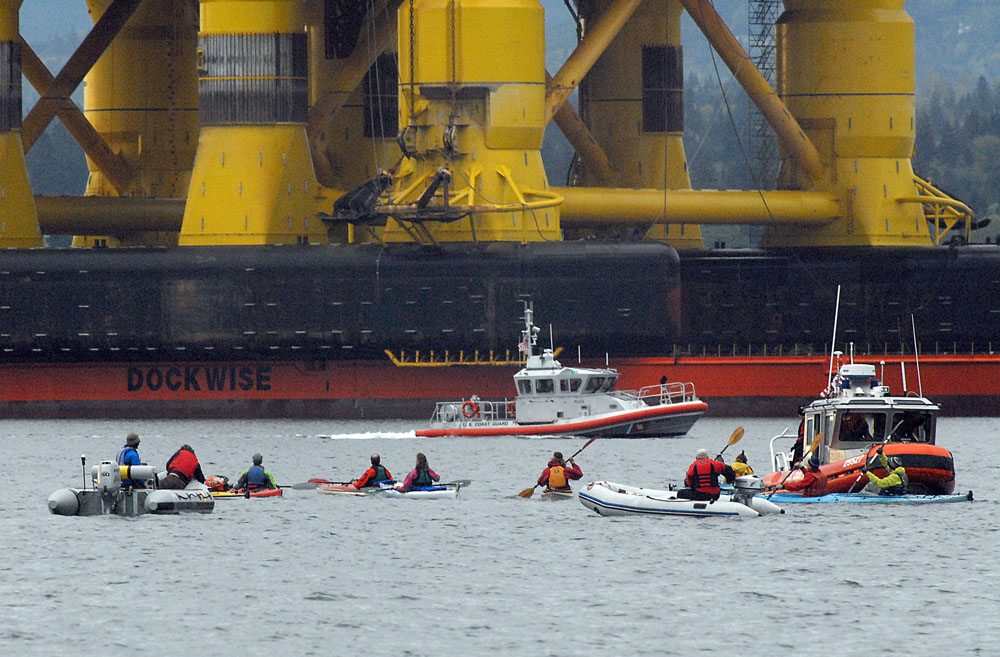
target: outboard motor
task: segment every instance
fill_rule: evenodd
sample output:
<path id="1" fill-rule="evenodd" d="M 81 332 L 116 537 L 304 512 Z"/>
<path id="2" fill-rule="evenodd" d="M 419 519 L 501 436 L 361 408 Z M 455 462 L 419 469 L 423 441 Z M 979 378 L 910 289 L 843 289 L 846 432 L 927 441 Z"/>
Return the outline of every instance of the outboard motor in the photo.
<path id="1" fill-rule="evenodd" d="M 761 477 L 754 475 L 744 475 L 736 478 L 734 482 L 734 486 L 735 492 L 733 496 L 734 501 L 750 506 L 750 501 L 753 496 L 764 491 L 764 483 Z"/>
<path id="2" fill-rule="evenodd" d="M 784 514 L 785 510 L 763 497 L 754 497 L 764 491 L 765 486 L 762 478 L 756 475 L 745 475 L 736 478 L 734 482 L 735 491 L 732 497 L 733 501 L 743 504 L 755 510 L 762 515 L 777 514 Z"/>
<path id="3" fill-rule="evenodd" d="M 122 479 L 121 478 L 120 466 L 114 462 L 105 460 L 98 466 L 98 470 L 95 489 L 100 493 L 103 501 L 107 504 L 114 502 L 121 488 Z"/>

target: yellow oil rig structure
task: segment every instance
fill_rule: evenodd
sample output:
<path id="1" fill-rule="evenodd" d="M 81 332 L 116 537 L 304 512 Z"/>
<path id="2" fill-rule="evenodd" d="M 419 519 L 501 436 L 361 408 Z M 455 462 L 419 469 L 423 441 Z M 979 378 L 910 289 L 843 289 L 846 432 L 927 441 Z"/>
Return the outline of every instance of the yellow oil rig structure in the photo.
<path id="1" fill-rule="evenodd" d="M 700 224 L 765 224 L 765 246 L 911 246 L 935 244 L 951 227 L 970 227 L 971 210 L 914 175 L 911 163 L 916 129 L 914 99 L 914 27 L 900 0 L 788 0 L 775 28 L 775 86 L 770 85 L 707 0 L 580 0 L 575 4 L 581 32 L 577 49 L 553 75 L 545 70 L 543 7 L 535 0 L 86 0 L 96 25 L 60 72 L 50 73 L 18 33 L 18 1 L 0 7 L 0 47 L 3 57 L 0 181 L 4 221 L 0 247 L 38 247 L 43 233 L 76 234 L 76 246 L 315 244 L 360 242 L 548 242 L 625 225 L 641 226 L 646 239 L 665 241 L 680 249 L 701 248 Z M 684 153 L 681 13 L 689 13 L 774 131 L 782 154 L 775 190 L 711 191 L 691 189 Z M 90 175 L 85 198 L 32 198 L 22 155 L 57 116 L 86 151 Z M 551 121 L 566 135 L 579 156 L 572 187 L 550 186 L 539 154 L 543 135 Z M 42 97 L 21 121 L 21 72 Z M 68 98 L 81 81 L 85 86 L 82 111 Z M 579 88 L 579 108 L 566 103 Z"/>

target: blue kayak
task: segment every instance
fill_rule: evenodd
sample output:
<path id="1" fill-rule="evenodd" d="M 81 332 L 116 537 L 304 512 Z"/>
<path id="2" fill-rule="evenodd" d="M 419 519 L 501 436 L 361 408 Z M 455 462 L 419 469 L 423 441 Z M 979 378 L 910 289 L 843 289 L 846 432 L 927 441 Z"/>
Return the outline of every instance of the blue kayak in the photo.
<path id="1" fill-rule="evenodd" d="M 947 503 L 973 501 L 973 491 L 963 494 L 939 495 L 924 495 L 912 494 L 893 496 L 872 495 L 859 493 L 833 493 L 818 497 L 805 497 L 801 495 L 788 493 L 780 493 L 772 495 L 769 499 L 776 504 L 799 503 L 883 503 L 908 504 Z"/>

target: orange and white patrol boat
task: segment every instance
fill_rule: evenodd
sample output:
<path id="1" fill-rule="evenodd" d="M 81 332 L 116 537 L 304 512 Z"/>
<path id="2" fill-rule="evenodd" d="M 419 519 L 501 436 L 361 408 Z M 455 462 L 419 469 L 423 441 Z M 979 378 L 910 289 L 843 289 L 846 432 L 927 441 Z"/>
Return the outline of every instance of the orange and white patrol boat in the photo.
<path id="1" fill-rule="evenodd" d="M 881 477 L 887 474 L 875 456 L 880 448 L 889 457 L 897 457 L 908 474 L 907 493 L 941 495 L 951 494 L 955 486 L 954 460 L 950 451 L 935 444 L 937 419 L 941 408 L 913 391 L 897 396 L 891 394 L 889 387 L 882 384 L 884 377 L 876 378 L 876 365 L 852 363 L 840 366 L 838 353 L 838 371 L 821 398 L 804 407 L 804 444 L 809 446 L 819 433 L 824 436 L 816 452 L 830 493 L 859 492 L 868 481 L 861 470 L 868 464 L 871 472 Z M 772 463 L 775 471 L 764 476 L 765 487 L 771 488 L 785 482 L 794 482 L 803 475 L 798 469 L 789 474 L 791 458 L 777 443 L 796 439 L 792 434 L 784 433 L 771 439 Z"/>
<path id="2" fill-rule="evenodd" d="M 673 436 L 685 434 L 707 410 L 707 404 L 696 397 L 694 383 L 662 383 L 643 387 L 637 391 L 613 390 L 620 374 L 613 368 L 565 367 L 555 359 L 552 349 L 544 349 L 540 355 L 534 354 L 539 330 L 532 322 L 532 306 L 525 305 L 525 323 L 519 348 L 525 355 L 525 365 L 513 376 L 518 395 L 514 399 L 484 400 L 476 396 L 456 401 L 438 402 L 431 419 L 431 428 L 415 430 L 417 436 L 557 435 L 625 437 Z"/>

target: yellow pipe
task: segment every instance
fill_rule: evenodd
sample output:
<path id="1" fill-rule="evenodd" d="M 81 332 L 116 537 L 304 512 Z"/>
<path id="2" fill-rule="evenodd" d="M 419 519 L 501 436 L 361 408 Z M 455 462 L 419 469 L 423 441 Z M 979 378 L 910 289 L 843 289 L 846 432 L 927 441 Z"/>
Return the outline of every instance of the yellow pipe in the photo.
<path id="1" fill-rule="evenodd" d="M 562 67 L 553 78 L 546 95 L 545 124 L 550 122 L 558 110 L 565 102 L 606 48 L 614 39 L 638 7 L 642 4 L 642 0 L 615 0 L 617 1 L 588 28 L 584 37 Z"/>
<path id="2" fill-rule="evenodd" d="M 841 217 L 843 213 L 835 196 L 829 193 L 789 191 L 740 191 L 631 189 L 554 187 L 549 190 L 564 197 L 560 212 L 564 227 L 573 228 L 614 224 L 651 223 L 695 224 L 750 224 L 821 225 L 829 223 Z"/>
<path id="3" fill-rule="evenodd" d="M 688 13 L 706 36 L 751 100 L 757 107 L 775 132 L 778 139 L 785 147 L 796 164 L 800 167 L 816 182 L 824 176 L 824 166 L 816 149 L 786 106 L 753 63 L 743 48 L 718 14 L 709 0 L 680 0 Z"/>

